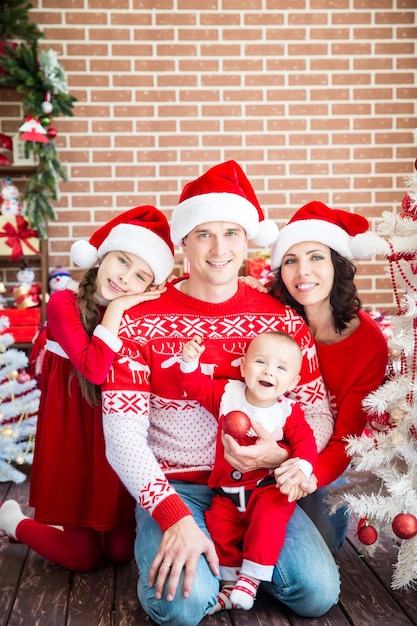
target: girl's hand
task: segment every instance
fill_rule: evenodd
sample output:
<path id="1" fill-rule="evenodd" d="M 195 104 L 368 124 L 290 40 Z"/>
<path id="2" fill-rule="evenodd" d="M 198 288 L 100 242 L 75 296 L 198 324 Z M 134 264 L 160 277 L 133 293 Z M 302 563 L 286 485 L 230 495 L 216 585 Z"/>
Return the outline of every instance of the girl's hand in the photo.
<path id="1" fill-rule="evenodd" d="M 125 311 L 141 303 L 158 299 L 162 293 L 164 293 L 167 289 L 164 282 L 164 285 L 155 286 L 150 288 L 146 291 L 138 294 L 121 295 L 110 302 L 107 308 L 107 310 L 110 306 L 113 311 L 117 310 L 118 312 L 123 314 Z"/>
<path id="2" fill-rule="evenodd" d="M 159 287 L 137 294 L 122 295 L 109 302 L 100 324 L 116 337 L 118 336 L 119 328 L 124 312 L 132 307 L 144 302 L 155 300 L 160 297 L 160 295 L 166 291 L 166 286 Z"/>
<path id="3" fill-rule="evenodd" d="M 199 358 L 200 355 L 204 352 L 205 348 L 203 344 L 203 338 L 199 336 L 195 336 L 193 339 L 185 343 L 183 349 L 182 355 L 182 359 L 185 363 L 189 363 Z"/>
<path id="4" fill-rule="evenodd" d="M 251 276 L 240 276 L 239 279 L 240 281 L 257 290 L 262 293 L 267 293 L 268 289 L 259 281 L 258 280 Z"/>

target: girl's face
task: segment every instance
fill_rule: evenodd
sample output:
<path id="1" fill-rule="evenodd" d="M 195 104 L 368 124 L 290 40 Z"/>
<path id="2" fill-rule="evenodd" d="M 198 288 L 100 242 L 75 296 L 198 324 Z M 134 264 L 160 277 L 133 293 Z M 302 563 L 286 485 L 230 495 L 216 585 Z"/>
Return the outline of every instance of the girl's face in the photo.
<path id="1" fill-rule="evenodd" d="M 98 269 L 96 282 L 97 286 L 97 294 L 106 300 L 111 301 L 120 296 L 137 294 L 145 292 L 152 283 L 154 279 L 154 275 L 149 265 L 141 258 L 131 253 L 119 251 L 111 251 L 105 255 L 101 261 Z"/>
<path id="2" fill-rule="evenodd" d="M 282 279 L 291 296 L 300 304 L 305 307 L 311 305 L 329 301 L 334 279 L 334 269 L 329 246 L 316 242 L 302 242 L 293 245 L 284 255 L 281 268 Z"/>

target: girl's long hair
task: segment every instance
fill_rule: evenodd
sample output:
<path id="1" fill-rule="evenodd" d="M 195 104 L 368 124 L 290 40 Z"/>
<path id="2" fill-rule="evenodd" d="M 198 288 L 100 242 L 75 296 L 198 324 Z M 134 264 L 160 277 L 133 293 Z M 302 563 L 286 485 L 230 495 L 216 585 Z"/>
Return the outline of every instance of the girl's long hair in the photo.
<path id="1" fill-rule="evenodd" d="M 77 300 L 82 323 L 87 333 L 91 337 L 96 327 L 100 322 L 100 315 L 99 306 L 95 297 L 96 289 L 96 280 L 98 268 L 94 266 L 86 272 L 79 284 Z M 89 381 L 76 369 L 76 374 L 78 379 L 82 395 L 91 406 L 101 404 L 101 387 Z"/>
<path id="2" fill-rule="evenodd" d="M 330 295 L 330 305 L 332 310 L 336 332 L 341 333 L 348 325 L 362 307 L 354 281 L 356 270 L 355 265 L 350 261 L 332 249 L 330 249 L 332 262 L 334 269 L 334 280 Z M 304 309 L 289 293 L 282 279 L 281 272 L 281 267 L 274 271 L 274 276 L 270 284 L 270 293 L 276 298 L 285 304 L 289 305 L 308 323 Z"/>

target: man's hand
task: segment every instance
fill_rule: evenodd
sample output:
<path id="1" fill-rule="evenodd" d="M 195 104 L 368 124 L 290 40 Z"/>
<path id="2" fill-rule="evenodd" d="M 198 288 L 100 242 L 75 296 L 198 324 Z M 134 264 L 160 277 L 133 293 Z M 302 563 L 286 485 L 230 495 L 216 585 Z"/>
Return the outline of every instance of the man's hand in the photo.
<path id="1" fill-rule="evenodd" d="M 213 544 L 198 527 L 192 516 L 186 516 L 173 525 L 164 532 L 158 552 L 150 568 L 148 583 L 150 587 L 155 586 L 155 597 L 160 600 L 163 595 L 163 590 L 166 580 L 168 583 L 166 599 L 171 602 L 174 598 L 182 571 L 185 568 L 183 595 L 186 599 L 190 595 L 196 571 L 197 562 L 201 554 L 204 554 L 213 574 L 217 576 L 219 572 L 218 565 L 218 558 Z"/>
<path id="2" fill-rule="evenodd" d="M 286 450 L 280 447 L 268 431 L 258 422 L 252 422 L 252 428 L 257 433 L 258 438 L 255 444 L 248 446 L 240 446 L 233 437 L 222 432 L 222 440 L 224 447 L 224 457 L 228 463 L 243 473 L 261 468 L 273 469 L 279 465 L 288 458 L 289 454 Z"/>

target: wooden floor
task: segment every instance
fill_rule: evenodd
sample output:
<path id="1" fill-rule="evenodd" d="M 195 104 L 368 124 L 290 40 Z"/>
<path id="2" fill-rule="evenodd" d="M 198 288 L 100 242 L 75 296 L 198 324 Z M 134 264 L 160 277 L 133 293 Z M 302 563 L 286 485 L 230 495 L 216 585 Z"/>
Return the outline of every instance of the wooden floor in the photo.
<path id="1" fill-rule="evenodd" d="M 105 562 L 93 573 L 72 573 L 41 558 L 22 544 L 11 543 L 4 536 L 0 541 L 0 626 L 130 626 L 154 623 L 142 612 L 136 597 L 136 569 L 134 563 L 117 567 Z M 339 604 L 321 618 L 309 619 L 298 617 L 267 596 L 260 594 L 252 611 L 235 611 L 222 613 L 206 618 L 201 622 L 202 626 L 304 626 L 400 626 L 417 625 L 417 591 L 392 592 L 390 585 L 392 566 L 395 556 L 395 547 L 385 541 L 372 558 L 363 558 L 358 553 L 359 545 L 352 526 L 350 537 L 337 557 L 341 572 L 342 590 Z M 0 483 L 0 502 L 8 498 L 18 499 L 27 515 L 32 511 L 26 506 L 29 484 L 26 480 L 21 486 L 13 483 Z"/>

